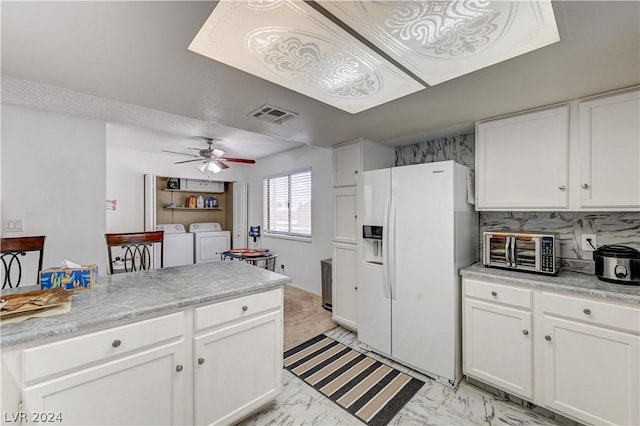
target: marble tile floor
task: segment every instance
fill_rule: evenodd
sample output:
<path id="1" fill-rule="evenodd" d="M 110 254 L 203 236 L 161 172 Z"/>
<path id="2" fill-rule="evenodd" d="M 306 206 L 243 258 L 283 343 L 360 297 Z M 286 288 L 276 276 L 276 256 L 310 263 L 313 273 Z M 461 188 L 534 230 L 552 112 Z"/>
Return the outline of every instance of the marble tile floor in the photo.
<path id="1" fill-rule="evenodd" d="M 435 382 L 427 377 L 374 353 L 368 355 L 422 380 L 426 383 L 392 420 L 389 425 L 407 426 L 420 425 L 507 425 L 515 426 L 534 425 L 552 426 L 561 424 L 536 413 L 522 406 L 506 401 L 463 380 L 455 390 Z M 363 423 L 288 371 L 284 369 L 283 384 L 283 391 L 274 402 L 267 405 L 250 417 L 241 421 L 238 425 L 270 425 L 287 426 L 310 425 L 318 426 L 333 425 L 365 425 Z M 358 344 L 355 334 L 339 326 L 323 334 L 357 350 L 362 351 Z"/>

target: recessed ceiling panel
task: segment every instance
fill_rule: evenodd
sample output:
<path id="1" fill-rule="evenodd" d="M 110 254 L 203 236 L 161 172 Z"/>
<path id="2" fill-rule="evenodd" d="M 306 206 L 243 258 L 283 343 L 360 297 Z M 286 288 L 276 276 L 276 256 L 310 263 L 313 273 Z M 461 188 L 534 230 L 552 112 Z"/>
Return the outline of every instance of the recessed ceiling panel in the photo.
<path id="1" fill-rule="evenodd" d="M 224 0 L 219 3 L 189 46 L 190 50 L 293 90 L 351 113 L 356 113 L 424 89 L 422 85 L 395 67 L 381 56 L 358 41 L 347 32 L 302 1 L 290 0 Z"/>
<path id="2" fill-rule="evenodd" d="M 434 85 L 528 52 L 559 41 L 559 36 L 550 0 L 491 1 L 477 0 L 433 1 L 379 1 L 358 0 L 354 1 L 325 1 L 318 3 L 324 8 L 427 83 Z"/>

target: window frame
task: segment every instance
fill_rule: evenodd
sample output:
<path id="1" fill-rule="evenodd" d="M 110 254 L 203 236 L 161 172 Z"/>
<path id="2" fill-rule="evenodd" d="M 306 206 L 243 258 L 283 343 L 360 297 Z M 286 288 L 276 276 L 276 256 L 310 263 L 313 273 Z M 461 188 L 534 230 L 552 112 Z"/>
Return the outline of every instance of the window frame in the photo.
<path id="1" fill-rule="evenodd" d="M 313 175 L 311 167 L 308 167 L 266 176 L 263 180 L 263 236 L 306 242 L 312 242 L 313 228 Z M 310 187 L 309 194 L 311 201 L 311 207 L 309 211 L 309 218 L 310 234 L 304 234 L 291 232 L 291 176 L 303 173 L 308 171 L 309 177 L 309 181 Z M 290 231 L 274 231 L 269 229 L 269 183 L 270 179 L 283 178 L 287 177 L 288 191 L 287 225 Z"/>

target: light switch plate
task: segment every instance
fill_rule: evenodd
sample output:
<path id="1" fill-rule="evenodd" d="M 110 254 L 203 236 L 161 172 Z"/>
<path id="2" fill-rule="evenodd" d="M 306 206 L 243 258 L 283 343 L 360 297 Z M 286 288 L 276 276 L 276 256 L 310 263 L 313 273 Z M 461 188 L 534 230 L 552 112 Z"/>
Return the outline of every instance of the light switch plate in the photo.
<path id="1" fill-rule="evenodd" d="M 22 219 L 7 219 L 5 222 L 4 231 L 7 232 L 23 232 L 24 230 L 24 220 Z"/>
<path id="2" fill-rule="evenodd" d="M 596 238 L 596 234 L 582 234 L 581 246 L 581 250 L 584 251 L 590 252 L 594 251 L 597 247 Z M 591 244 L 590 245 L 588 240 L 590 240 Z"/>

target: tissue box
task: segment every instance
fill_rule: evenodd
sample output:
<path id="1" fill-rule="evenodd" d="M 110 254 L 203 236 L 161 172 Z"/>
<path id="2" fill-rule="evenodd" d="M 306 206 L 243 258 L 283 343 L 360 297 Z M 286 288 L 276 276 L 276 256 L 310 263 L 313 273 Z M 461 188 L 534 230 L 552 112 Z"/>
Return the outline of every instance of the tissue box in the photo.
<path id="1" fill-rule="evenodd" d="M 98 265 L 84 265 L 79 268 L 46 268 L 40 272 L 40 289 L 60 288 L 71 289 L 84 289 L 91 288 L 97 280 L 98 274 Z"/>

